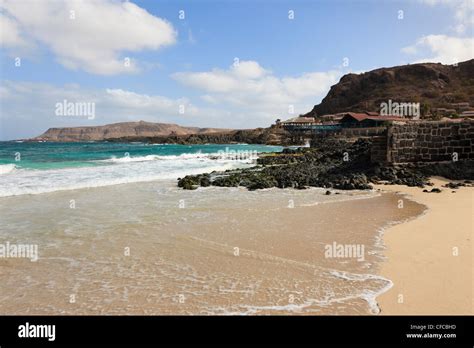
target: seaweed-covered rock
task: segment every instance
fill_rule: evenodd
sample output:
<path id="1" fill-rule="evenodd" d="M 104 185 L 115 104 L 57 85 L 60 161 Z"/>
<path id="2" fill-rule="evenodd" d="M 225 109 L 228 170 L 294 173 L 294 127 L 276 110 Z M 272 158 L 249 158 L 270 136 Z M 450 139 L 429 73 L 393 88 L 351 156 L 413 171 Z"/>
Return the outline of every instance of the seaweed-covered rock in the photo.
<path id="1" fill-rule="evenodd" d="M 225 176 L 223 175 L 216 178 L 212 181 L 212 185 L 216 186 L 225 187 L 237 187 L 240 185 L 241 179 L 240 174 L 234 174 L 236 173 Z"/>
<path id="2" fill-rule="evenodd" d="M 210 176 L 210 174 L 200 174 L 198 175 L 188 175 L 181 179 L 180 177 L 178 180 L 178 187 L 182 187 L 183 189 L 192 190 L 196 189 L 200 186 L 206 187 L 211 185 Z"/>
<path id="3" fill-rule="evenodd" d="M 466 186 L 466 184 L 464 183 L 460 183 L 450 182 L 446 184 L 443 186 L 449 188 L 454 189 L 458 189 L 459 187 Z"/>
<path id="4" fill-rule="evenodd" d="M 269 176 L 261 175 L 255 175 L 245 186 L 250 190 L 262 189 L 274 187 L 278 184 L 277 183 L 275 179 Z"/>
<path id="5" fill-rule="evenodd" d="M 192 190 L 197 189 L 199 184 L 200 184 L 199 180 L 195 177 L 191 176 L 187 176 L 183 178 L 178 180 L 178 187 L 180 187 L 187 190 Z"/>

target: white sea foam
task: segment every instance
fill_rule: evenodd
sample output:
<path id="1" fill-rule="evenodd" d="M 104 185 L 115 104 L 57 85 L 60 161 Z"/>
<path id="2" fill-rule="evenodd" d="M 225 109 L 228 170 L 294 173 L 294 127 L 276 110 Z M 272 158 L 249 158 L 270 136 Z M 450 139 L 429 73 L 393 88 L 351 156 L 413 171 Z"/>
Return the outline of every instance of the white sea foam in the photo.
<path id="1" fill-rule="evenodd" d="M 361 281 L 374 280 L 381 281 L 385 283 L 385 285 L 375 290 L 365 289 L 360 293 L 349 296 L 343 299 L 339 299 L 339 301 L 343 300 L 343 301 L 354 298 L 360 298 L 364 300 L 368 303 L 370 309 L 373 314 L 379 314 L 380 312 L 376 298 L 390 289 L 393 285 L 392 281 L 379 275 L 371 274 L 357 274 L 340 271 L 330 271 L 330 274 L 338 278 L 339 278 L 351 281 Z"/>
<path id="2" fill-rule="evenodd" d="M 308 207 L 320 205 L 320 204 L 337 203 L 348 201 L 359 200 L 368 199 L 381 196 L 381 194 L 377 192 L 371 191 L 367 192 L 369 193 L 364 193 L 353 195 L 355 194 L 351 194 L 345 193 L 345 197 L 340 199 L 336 200 L 318 201 L 304 204 L 301 204 L 301 206 Z M 318 189 L 322 191 L 327 190 L 325 189 Z"/>
<path id="3" fill-rule="evenodd" d="M 424 205 L 425 209 L 421 214 L 413 216 L 403 219 L 389 222 L 377 230 L 375 237 L 375 246 L 378 250 L 371 251 L 372 253 L 385 261 L 386 257 L 383 252 L 386 248 L 383 237 L 384 237 L 386 231 L 392 227 L 399 224 L 405 223 L 418 218 L 428 213 L 429 209 L 426 205 Z"/>
<path id="4" fill-rule="evenodd" d="M 15 171 L 16 167 L 14 164 L 3 164 L 5 165 L 0 165 L 0 175 L 6 174 Z"/>
<path id="5" fill-rule="evenodd" d="M 380 281 L 384 284 L 372 290 L 367 288 L 351 293 L 345 296 L 336 297 L 330 296 L 327 298 L 313 299 L 315 298 L 306 298 L 303 302 L 283 305 L 265 305 L 261 306 L 249 305 L 240 305 L 241 310 L 234 310 L 218 308 L 212 314 L 237 315 L 254 315 L 263 312 L 287 312 L 302 313 L 309 308 L 311 308 L 311 313 L 317 311 L 316 307 L 325 307 L 335 303 L 342 303 L 356 299 L 361 299 L 366 301 L 372 314 L 380 314 L 380 309 L 377 303 L 376 298 L 383 293 L 389 290 L 393 285 L 392 281 L 381 276 L 370 274 L 355 274 L 339 271 L 330 271 L 330 274 L 337 278 L 342 279 L 361 282 L 373 280 Z"/>
<path id="6" fill-rule="evenodd" d="M 372 314 L 379 314 L 380 312 L 376 299 L 378 296 L 387 291 L 393 286 L 393 282 L 390 280 L 381 276 L 373 274 L 357 274 L 334 270 L 329 272 L 332 275 L 337 278 L 352 281 L 363 282 L 373 280 L 380 281 L 384 284 L 373 290 L 365 288 L 360 291 L 356 291 L 346 296 L 338 297 L 330 297 L 322 299 L 316 299 L 308 298 L 303 302 L 298 304 L 276 305 L 261 306 L 243 305 L 239 306 L 245 310 L 238 312 L 234 312 L 231 314 L 250 315 L 257 314 L 262 311 L 280 311 L 302 313 L 306 308 L 316 306 L 327 306 L 334 303 L 341 303 L 356 299 L 361 299 L 366 301 Z"/>
<path id="7" fill-rule="evenodd" d="M 117 157 L 113 157 L 109 159 L 104 160 L 100 160 L 97 162 L 116 163 L 142 162 L 151 161 L 156 161 L 160 160 L 164 161 L 175 160 L 200 159 L 211 159 L 219 154 L 192 153 L 194 154 L 185 153 L 180 155 L 156 155 L 138 156 L 130 157 L 132 156 Z"/>
<path id="8" fill-rule="evenodd" d="M 166 160 L 156 160 L 144 155 L 145 160 L 136 160 L 132 157 L 130 162 L 117 162 L 113 164 L 91 167 L 69 168 L 46 170 L 30 170 L 20 169 L 11 175 L 0 175 L 0 197 L 28 194 L 37 194 L 62 190 L 69 190 L 138 182 L 143 182 L 164 179 L 176 179 L 185 175 L 224 170 L 245 166 L 242 162 L 221 160 L 217 161 L 205 156 L 201 157 L 191 154 L 184 156 L 152 156 L 156 157 L 166 157 Z M 4 170 L 13 171 L 13 167 L 9 166 Z"/>
<path id="9" fill-rule="evenodd" d="M 378 275 L 370 274 L 357 274 L 340 271 L 336 271 L 335 270 L 328 272 L 332 275 L 338 278 L 339 278 L 352 281 L 365 281 L 370 279 L 381 280 L 388 280 Z"/>

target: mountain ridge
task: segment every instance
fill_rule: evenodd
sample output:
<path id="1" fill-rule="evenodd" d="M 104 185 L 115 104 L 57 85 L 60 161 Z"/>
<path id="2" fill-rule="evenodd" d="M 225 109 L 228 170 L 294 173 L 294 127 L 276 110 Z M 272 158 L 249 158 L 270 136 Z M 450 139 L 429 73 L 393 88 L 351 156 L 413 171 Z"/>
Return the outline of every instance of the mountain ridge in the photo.
<path id="1" fill-rule="evenodd" d="M 452 65 L 444 65 L 440 63 L 421 63 L 379 68 L 359 74 L 350 73 L 342 76 L 339 82 L 331 87 L 328 93 L 319 104 L 315 105 L 312 110 L 302 116 L 318 117 L 327 114 L 333 114 L 350 111 L 355 112 L 361 112 L 368 111 L 379 112 L 381 103 L 390 101 L 420 103 L 423 116 L 427 115 L 438 108 L 450 108 L 453 103 L 467 102 L 474 107 L 474 59 Z"/>

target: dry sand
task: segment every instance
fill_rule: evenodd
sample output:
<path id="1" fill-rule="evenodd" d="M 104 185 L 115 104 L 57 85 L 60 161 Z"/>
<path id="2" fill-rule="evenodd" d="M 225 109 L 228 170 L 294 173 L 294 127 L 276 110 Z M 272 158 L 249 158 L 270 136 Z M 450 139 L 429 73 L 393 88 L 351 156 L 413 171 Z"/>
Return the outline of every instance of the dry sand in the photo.
<path id="1" fill-rule="evenodd" d="M 424 193 L 422 188 L 394 185 L 376 185 L 379 190 L 405 193 L 407 198 L 425 205 L 428 209 L 425 214 L 413 220 L 389 228 L 384 235 L 384 242 L 387 248 L 385 254 L 388 258 L 381 267 L 380 273 L 394 282 L 393 288 L 376 298 L 383 314 L 391 315 L 444 314 L 474 314 L 473 297 L 473 245 L 472 241 L 473 231 L 473 211 L 474 187 L 462 187 L 456 190 L 442 187 L 442 185 L 450 181 L 440 178 L 432 178 L 433 187 L 441 188 L 442 193 Z"/>

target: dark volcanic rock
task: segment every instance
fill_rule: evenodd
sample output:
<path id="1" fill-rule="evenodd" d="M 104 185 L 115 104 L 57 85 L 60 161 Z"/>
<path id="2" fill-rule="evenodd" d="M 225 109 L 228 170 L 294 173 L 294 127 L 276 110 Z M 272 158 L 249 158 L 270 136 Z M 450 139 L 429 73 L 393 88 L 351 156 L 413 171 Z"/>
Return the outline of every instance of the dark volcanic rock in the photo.
<path id="1" fill-rule="evenodd" d="M 470 179 L 474 178 L 474 167 L 472 164 L 473 161 L 458 161 L 456 162 L 430 164 L 424 165 L 419 168 L 420 172 L 427 176 L 439 176 L 447 178 L 447 179 L 456 180 Z"/>
<path id="2" fill-rule="evenodd" d="M 138 137 L 114 139 L 114 141 L 119 141 L 123 142 L 136 141 L 151 143 L 192 144 L 226 144 L 239 143 L 256 144 L 279 145 L 303 145 L 304 139 L 300 136 L 293 135 L 282 128 L 272 127 L 267 128 L 260 128 L 244 130 L 233 130 L 224 132 L 220 132 L 193 134 L 172 134 L 163 136 L 143 137 Z"/>
<path id="3" fill-rule="evenodd" d="M 437 175 L 446 177 L 453 180 L 468 179 L 474 179 L 474 161 L 433 164 L 379 165 L 370 162 L 370 149 L 371 141 L 367 139 L 358 139 L 357 141 L 339 140 L 328 138 L 323 138 L 313 143 L 311 148 L 287 149 L 280 153 L 266 154 L 259 158 L 255 167 L 216 173 L 209 175 L 191 175 L 179 180 L 178 185 L 186 189 L 194 189 L 197 185 L 204 186 L 208 185 L 232 187 L 242 186 L 252 190 L 274 187 L 302 189 L 313 187 L 331 188 L 345 190 L 359 189 L 363 190 L 372 188 L 371 183 L 383 183 L 422 187 L 426 185 L 433 185 L 428 182 L 429 176 Z M 460 186 L 459 184 L 450 184 L 452 188 Z M 429 192 L 439 192 L 434 189 Z"/>
<path id="4" fill-rule="evenodd" d="M 200 186 L 206 187 L 211 185 L 210 178 L 210 174 L 202 174 L 198 175 L 192 176 L 187 176 L 182 179 L 180 177 L 178 180 L 178 187 L 182 187 L 184 189 L 192 190 L 196 189 Z"/>
<path id="5" fill-rule="evenodd" d="M 457 183 L 451 182 L 449 183 L 444 185 L 444 187 L 450 188 L 453 189 L 458 189 L 459 187 L 466 186 L 464 183 Z"/>

